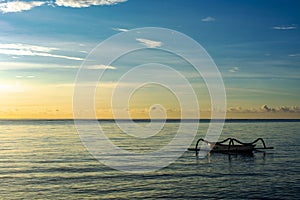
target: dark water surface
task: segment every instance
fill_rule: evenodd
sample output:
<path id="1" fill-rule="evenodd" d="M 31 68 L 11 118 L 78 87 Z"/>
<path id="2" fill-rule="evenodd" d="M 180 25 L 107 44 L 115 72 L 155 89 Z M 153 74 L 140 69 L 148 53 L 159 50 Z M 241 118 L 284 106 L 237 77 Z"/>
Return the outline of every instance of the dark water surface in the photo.
<path id="1" fill-rule="evenodd" d="M 257 121 L 245 122 L 230 122 L 226 123 L 220 140 L 230 137 L 234 137 L 249 143 L 258 137 L 264 138 L 268 146 L 274 146 L 275 150 L 270 150 L 266 153 L 257 152 L 252 155 L 236 155 L 212 154 L 202 159 L 197 159 L 193 152 L 186 152 L 177 160 L 167 167 L 155 172 L 140 174 L 132 174 L 118 171 L 110 168 L 100 163 L 91 156 L 83 146 L 72 121 L 0 121 L 0 199 L 91 199 L 108 198 L 112 199 L 176 198 L 186 199 L 195 198 L 256 199 L 260 198 L 271 199 L 299 199 L 300 191 L 300 122 Z M 109 134 L 110 139 L 126 149 L 134 148 L 129 140 L 123 137 L 115 123 L 105 120 L 102 125 Z M 162 141 L 176 131 L 179 122 L 168 122 L 163 130 L 158 139 Z M 209 123 L 201 123 L 199 129 L 197 138 L 204 136 Z M 146 145 L 161 147 L 162 143 L 154 142 Z M 137 122 L 142 124 L 148 122 Z M 139 145 L 136 149 L 142 148 Z M 192 145 L 196 143 L 196 138 Z"/>

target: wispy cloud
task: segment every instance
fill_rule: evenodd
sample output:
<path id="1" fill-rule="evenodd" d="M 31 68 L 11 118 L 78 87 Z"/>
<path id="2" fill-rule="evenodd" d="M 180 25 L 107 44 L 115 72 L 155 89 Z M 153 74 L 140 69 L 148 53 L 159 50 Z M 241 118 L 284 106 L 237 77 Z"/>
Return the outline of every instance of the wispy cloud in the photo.
<path id="1" fill-rule="evenodd" d="M 20 12 L 32 9 L 32 8 L 44 5 L 47 2 L 37 1 L 7 1 L 9 2 L 0 3 L 0 11 L 3 13 Z"/>
<path id="2" fill-rule="evenodd" d="M 77 65 L 70 65 L 60 64 L 42 63 L 23 62 L 0 62 L 0 70 L 16 70 L 31 69 L 34 71 L 37 69 L 68 69 L 72 70 L 72 69 L 76 70 L 81 66 Z"/>
<path id="3" fill-rule="evenodd" d="M 154 48 L 162 46 L 163 43 L 159 41 L 149 40 L 150 39 L 137 38 L 136 40 L 142 44 L 148 47 L 149 48 Z"/>
<path id="4" fill-rule="evenodd" d="M 206 17 L 202 19 L 201 20 L 201 21 L 206 22 L 211 22 L 216 20 L 216 19 L 210 16 Z"/>
<path id="5" fill-rule="evenodd" d="M 16 43 L 18 44 L 0 44 L 0 54 L 6 55 L 19 56 L 34 56 L 49 57 L 65 59 L 72 60 L 83 60 L 82 58 L 69 56 L 54 54 L 50 53 L 53 52 L 51 51 L 58 50 L 57 48 L 47 47 L 34 45 L 24 44 Z"/>
<path id="6" fill-rule="evenodd" d="M 227 91 L 231 91 L 238 92 L 240 96 L 242 93 L 251 94 L 249 93 L 258 94 L 265 94 L 278 95 L 295 96 L 293 97 L 297 96 L 298 98 L 298 94 L 296 93 L 291 93 L 285 92 L 281 90 L 266 90 L 262 89 L 248 88 L 237 88 L 227 87 L 226 89 Z"/>
<path id="7" fill-rule="evenodd" d="M 230 71 L 228 72 L 235 73 L 240 70 L 239 69 L 238 67 L 234 67 L 228 70 Z"/>
<path id="8" fill-rule="evenodd" d="M 117 68 L 113 66 L 103 65 L 90 65 L 92 66 L 88 66 L 85 68 L 94 70 L 103 69 L 109 69 L 113 70 L 117 69 Z"/>
<path id="9" fill-rule="evenodd" d="M 33 75 L 29 75 L 25 76 L 21 75 L 16 75 L 18 76 L 14 76 L 18 79 L 32 79 L 36 77 Z"/>
<path id="10" fill-rule="evenodd" d="M 126 0 L 56 0 L 55 4 L 59 6 L 69 7 L 78 8 L 88 7 L 93 6 L 112 5 L 128 1 Z"/>
<path id="11" fill-rule="evenodd" d="M 298 54 L 289 54 L 289 57 L 300 57 L 300 53 Z"/>
<path id="12" fill-rule="evenodd" d="M 125 32 L 129 31 L 129 29 L 121 28 L 112 28 L 112 30 L 123 32 Z"/>
<path id="13" fill-rule="evenodd" d="M 296 26 L 292 25 L 290 26 L 276 26 L 272 27 L 272 29 L 277 30 L 292 30 L 298 28 Z"/>
<path id="14" fill-rule="evenodd" d="M 13 44 L 0 44 L 0 49 L 12 49 L 25 50 L 38 51 L 45 52 L 49 52 L 54 50 L 58 50 L 58 48 L 48 47 L 34 45 L 24 44 L 17 43 Z"/>

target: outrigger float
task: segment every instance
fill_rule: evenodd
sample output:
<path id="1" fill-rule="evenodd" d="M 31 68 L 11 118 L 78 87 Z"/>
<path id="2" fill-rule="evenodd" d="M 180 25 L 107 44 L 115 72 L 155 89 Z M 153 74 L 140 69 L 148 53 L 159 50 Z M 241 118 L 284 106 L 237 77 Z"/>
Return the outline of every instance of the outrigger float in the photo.
<path id="1" fill-rule="evenodd" d="M 258 138 L 252 142 L 250 143 L 245 143 L 238 140 L 234 138 L 228 138 L 220 142 L 211 142 L 200 138 L 197 142 L 195 148 L 188 148 L 189 151 L 196 151 L 196 155 L 197 157 L 200 150 L 198 146 L 200 142 L 203 142 L 207 144 L 210 152 L 225 153 L 253 153 L 253 151 L 263 150 L 268 149 L 275 149 L 272 147 L 266 147 L 264 140 L 262 138 Z M 263 146 L 264 147 L 256 147 L 256 143 L 258 142 L 261 141 Z"/>

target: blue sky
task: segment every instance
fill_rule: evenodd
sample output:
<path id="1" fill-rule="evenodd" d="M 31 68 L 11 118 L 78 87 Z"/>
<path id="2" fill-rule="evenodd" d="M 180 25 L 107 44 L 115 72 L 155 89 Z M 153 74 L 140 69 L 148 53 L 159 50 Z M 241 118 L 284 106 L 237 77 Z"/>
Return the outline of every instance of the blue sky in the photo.
<path id="1" fill-rule="evenodd" d="M 217 65 L 225 83 L 229 116 L 236 117 L 265 113 L 266 117 L 299 117 L 300 84 L 300 12 L 300 2 L 296 0 L 292 1 L 277 0 L 269 1 L 236 1 L 215 0 L 209 1 L 189 0 L 185 1 L 179 0 L 160 1 L 156 0 L 94 0 L 72 1 L 10 1 L 0 0 L 0 82 L 3 95 L 11 95 L 12 91 L 7 91 L 18 85 L 22 84 L 36 88 L 31 91 L 39 91 L 38 86 L 56 87 L 73 83 L 78 69 L 87 54 L 100 42 L 117 33 L 131 29 L 145 27 L 160 27 L 172 29 L 183 33 L 194 39 L 205 48 Z M 2 116 L 20 109 L 27 110 L 28 105 L 32 106 L 37 103 L 24 103 L 25 92 L 16 95 L 11 104 L 2 101 Z M 52 94 L 47 97 L 60 98 L 59 94 Z M 111 74 L 116 73 L 117 70 L 111 70 Z M 67 91 L 71 94 L 72 90 L 70 87 Z M 53 105 L 53 110 L 60 110 Z M 70 101 L 65 100 L 65 105 Z M 7 96 L 8 101 L 12 100 Z"/>

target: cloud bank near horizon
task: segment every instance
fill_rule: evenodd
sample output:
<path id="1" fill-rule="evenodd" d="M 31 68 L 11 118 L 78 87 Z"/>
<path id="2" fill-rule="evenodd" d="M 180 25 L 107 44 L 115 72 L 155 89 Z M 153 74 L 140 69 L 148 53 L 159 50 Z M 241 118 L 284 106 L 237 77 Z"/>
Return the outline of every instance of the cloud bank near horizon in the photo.
<path id="1" fill-rule="evenodd" d="M 266 104 L 265 104 L 258 108 L 252 108 L 248 109 L 244 108 L 237 106 L 239 107 L 229 107 L 227 110 L 228 113 L 300 113 L 300 107 L 296 106 L 287 106 L 271 107 Z"/>

